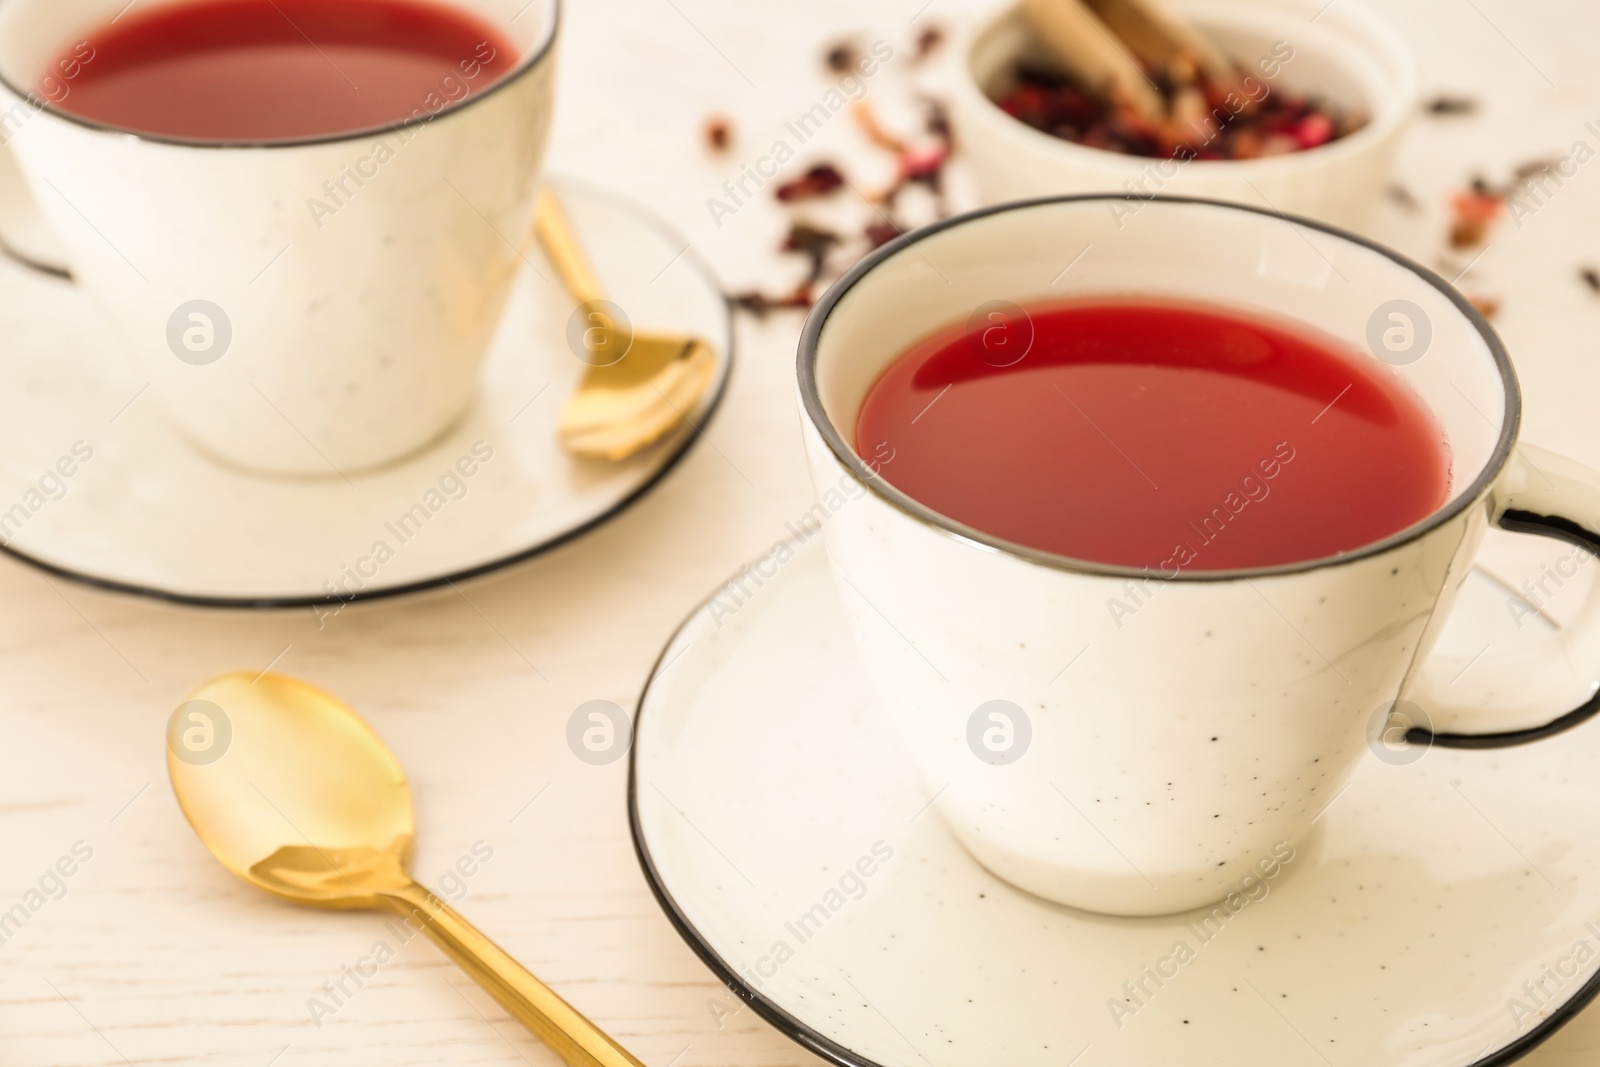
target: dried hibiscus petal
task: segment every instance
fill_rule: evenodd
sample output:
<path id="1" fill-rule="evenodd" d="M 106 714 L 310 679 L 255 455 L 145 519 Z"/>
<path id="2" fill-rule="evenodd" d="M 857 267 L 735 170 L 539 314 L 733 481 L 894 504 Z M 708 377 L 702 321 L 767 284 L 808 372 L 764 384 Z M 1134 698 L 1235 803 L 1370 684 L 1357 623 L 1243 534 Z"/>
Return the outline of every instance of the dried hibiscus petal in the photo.
<path id="1" fill-rule="evenodd" d="M 904 180 L 930 182 L 938 177 L 949 156 L 949 147 L 943 143 L 909 148 L 900 154 L 901 173 Z"/>
<path id="2" fill-rule="evenodd" d="M 1449 234 L 1450 246 L 1457 250 L 1476 247 L 1484 242 L 1489 227 L 1499 215 L 1503 207 L 1503 198 L 1499 193 L 1488 189 L 1481 179 L 1475 179 L 1473 187 L 1467 191 L 1459 192 L 1452 198 L 1452 219 Z"/>
<path id="3" fill-rule="evenodd" d="M 816 283 L 824 273 L 827 258 L 832 249 L 841 242 L 841 237 L 835 232 L 809 223 L 798 222 L 793 223 L 781 247 L 781 251 L 798 253 L 806 256 L 810 259 L 809 283 Z"/>
<path id="4" fill-rule="evenodd" d="M 903 231 L 896 225 L 891 222 L 879 222 L 868 225 L 865 232 L 871 249 L 876 249 L 888 243 L 901 235 Z"/>
<path id="5" fill-rule="evenodd" d="M 1064 73 L 1021 61 L 1010 71 L 1009 89 L 996 96 L 995 103 L 1010 116 L 1047 134 L 1090 147 L 1139 156 L 1168 159 L 1248 159 L 1314 149 L 1356 131 L 1362 120 L 1323 100 L 1298 96 L 1283 89 L 1271 89 L 1253 100 L 1209 82 L 1196 64 L 1184 56 L 1146 73 L 1162 97 L 1165 113 L 1151 122 L 1126 100 L 1102 97 Z"/>
<path id="6" fill-rule="evenodd" d="M 716 152 L 721 152 L 728 149 L 732 141 L 732 125 L 729 119 L 719 116 L 714 116 L 706 120 L 703 129 L 703 135 L 707 147 Z"/>
<path id="7" fill-rule="evenodd" d="M 815 164 L 799 177 L 779 185 L 774 193 L 781 202 L 790 202 L 823 196 L 833 192 L 844 184 L 844 177 L 837 167 L 829 163 Z"/>
<path id="8" fill-rule="evenodd" d="M 1437 116 L 1456 116 L 1474 114 L 1478 109 L 1477 101 L 1468 97 L 1442 94 L 1431 99 L 1425 106 L 1426 113 Z"/>
<path id="9" fill-rule="evenodd" d="M 814 302 L 810 285 L 802 284 L 786 295 L 772 296 L 757 290 L 751 290 L 735 294 L 731 299 L 736 307 L 762 317 L 774 310 L 795 309 L 809 309 Z"/>

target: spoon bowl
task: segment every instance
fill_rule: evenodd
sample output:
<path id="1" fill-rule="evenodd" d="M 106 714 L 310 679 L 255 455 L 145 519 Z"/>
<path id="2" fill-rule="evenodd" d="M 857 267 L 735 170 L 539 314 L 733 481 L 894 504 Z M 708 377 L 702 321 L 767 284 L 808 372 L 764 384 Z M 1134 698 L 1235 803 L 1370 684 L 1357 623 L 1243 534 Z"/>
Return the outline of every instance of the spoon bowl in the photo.
<path id="1" fill-rule="evenodd" d="M 253 885 L 299 904 L 330 908 L 375 908 L 377 889 L 397 890 L 410 881 L 403 873 L 415 830 L 413 806 L 403 770 L 379 737 L 345 703 L 306 683 L 283 675 L 236 672 L 215 677 L 192 692 L 180 711 L 191 729 L 206 730 L 226 751 L 207 750 L 205 762 L 193 761 L 184 745 L 168 745 L 168 769 L 179 804 L 201 841 L 228 870 Z"/>
<path id="2" fill-rule="evenodd" d="M 214 678 L 195 689 L 173 715 L 168 729 L 167 766 L 177 800 L 202 843 L 233 874 L 260 889 L 297 904 L 319 908 L 383 910 L 398 915 L 425 932 L 483 988 L 572 1067 L 643 1067 L 635 1059 L 439 898 L 410 878 L 405 869 L 415 832 L 414 810 L 404 772 L 381 738 L 347 705 L 316 687 L 282 674 L 234 672 Z"/>

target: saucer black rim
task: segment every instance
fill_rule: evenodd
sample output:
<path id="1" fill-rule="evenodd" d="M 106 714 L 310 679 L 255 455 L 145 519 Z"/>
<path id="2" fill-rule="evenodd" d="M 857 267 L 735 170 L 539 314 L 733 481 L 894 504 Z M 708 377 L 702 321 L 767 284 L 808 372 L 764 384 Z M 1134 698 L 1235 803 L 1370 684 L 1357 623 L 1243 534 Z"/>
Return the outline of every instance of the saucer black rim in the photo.
<path id="1" fill-rule="evenodd" d="M 33 556 L 0 541 L 0 553 L 45 573 L 92 589 L 187 607 L 260 611 L 343 606 L 410 596 L 506 570 L 572 542 L 621 515 L 667 478 L 695 448 L 722 405 L 736 366 L 736 334 L 732 303 L 710 265 L 691 246 L 680 256 L 721 299 L 728 344 L 721 373 L 693 432 L 684 436 L 673 455 L 614 506 L 568 530 L 512 554 L 463 569 L 391 587 L 357 591 L 345 597 L 325 595 L 304 596 L 231 597 L 184 593 L 73 570 Z M 578 188 L 611 203 L 675 245 L 686 243 L 676 231 L 633 199 L 589 183 L 555 174 L 554 184 Z"/>
<path id="2" fill-rule="evenodd" d="M 559 38 L 563 13 L 563 0 L 549 0 L 552 6 L 548 31 L 529 53 L 520 60 L 517 66 L 476 96 L 470 96 L 422 117 L 413 116 L 399 121 L 347 131 L 283 139 L 208 139 L 162 134 L 125 128 L 45 105 L 36 107 L 51 116 L 92 131 L 134 138 L 140 141 L 177 147 L 203 149 L 252 149 L 265 150 L 286 149 L 361 140 L 379 135 L 417 128 L 454 115 L 522 80 L 552 57 Z M 33 106 L 37 98 L 30 90 L 22 90 L 0 71 L 0 86 L 26 106 Z"/>
<path id="3" fill-rule="evenodd" d="M 656 658 L 636 704 L 628 756 L 626 799 L 629 832 L 636 857 L 654 899 L 678 935 L 724 986 L 783 1035 L 836 1067 L 884 1067 L 811 1027 L 753 989 L 721 955 L 681 909 L 655 863 L 646 838 L 639 807 L 638 769 L 639 729 L 651 693 L 667 663 L 666 657 L 681 636 L 705 614 L 718 594 L 714 592 L 694 607 L 677 625 Z M 1465 1067 L 1505 1067 L 1527 1056 L 1589 1006 L 1600 994 L 1600 971 L 1596 972 L 1566 1001 L 1542 1021 L 1501 1048 L 1461 1065 Z M 797 548 L 801 543 L 791 538 L 786 544 Z"/>
<path id="4" fill-rule="evenodd" d="M 922 526 L 984 551 L 998 552 L 1050 571 L 1120 578 L 1150 578 L 1179 583 L 1226 582 L 1297 574 L 1374 558 L 1423 537 L 1480 504 L 1503 471 L 1518 443 L 1522 411 L 1520 384 L 1506 348 L 1489 322 L 1460 291 L 1436 272 L 1384 244 L 1334 225 L 1273 209 L 1204 197 L 1123 193 L 1082 193 L 1038 197 L 994 204 L 946 218 L 903 234 L 869 253 L 829 287 L 807 316 L 798 346 L 796 376 L 804 418 L 814 428 L 838 463 L 876 498 Z M 998 215 L 1064 204 L 1120 202 L 1206 207 L 1279 219 L 1294 227 L 1316 230 L 1376 253 L 1431 285 L 1462 314 L 1484 342 L 1505 390 L 1501 427 L 1492 453 L 1461 492 L 1427 517 L 1382 539 L 1339 554 L 1264 567 L 1181 571 L 1153 576 L 1150 569 L 1099 562 L 1036 549 L 995 536 L 945 516 L 898 489 L 870 470 L 824 410 L 815 371 L 821 334 L 837 305 L 854 286 L 887 260 L 940 233 Z"/>

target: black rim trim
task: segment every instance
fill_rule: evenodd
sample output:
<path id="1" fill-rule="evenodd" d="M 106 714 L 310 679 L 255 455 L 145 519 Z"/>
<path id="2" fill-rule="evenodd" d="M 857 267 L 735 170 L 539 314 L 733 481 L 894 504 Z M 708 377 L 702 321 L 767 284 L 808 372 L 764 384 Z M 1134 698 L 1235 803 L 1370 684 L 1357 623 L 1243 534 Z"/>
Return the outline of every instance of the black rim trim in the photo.
<path id="1" fill-rule="evenodd" d="M 876 1063 L 857 1056 L 849 1049 L 814 1030 L 762 996 L 742 980 L 734 969 L 726 963 L 677 905 L 655 864 L 645 839 L 638 802 L 638 774 L 639 728 L 649 696 L 665 665 L 666 656 L 678 639 L 700 616 L 710 602 L 709 598 L 697 605 L 676 627 L 654 662 L 635 709 L 632 738 L 629 750 L 626 796 L 628 825 L 634 851 L 652 895 L 680 937 L 729 991 L 785 1036 L 822 1059 L 839 1067 L 882 1067 Z"/>
<path id="2" fill-rule="evenodd" d="M 1600 712 L 1600 687 L 1577 708 L 1543 725 L 1526 729 L 1483 734 L 1435 733 L 1424 728 L 1411 728 L 1404 738 L 1408 744 L 1431 745 L 1448 748 L 1485 750 L 1518 746 L 1557 735 L 1584 723 Z M 1568 518 L 1546 515 L 1510 508 L 1499 519 L 1498 525 L 1508 531 L 1555 538 L 1586 550 L 1592 555 L 1600 555 L 1600 537 Z"/>
<path id="3" fill-rule="evenodd" d="M 736 349 L 735 326 L 732 305 L 708 264 L 691 248 L 681 256 L 721 297 L 728 341 L 724 369 L 694 432 L 686 436 L 673 455 L 659 469 L 613 507 L 582 524 L 517 553 L 459 571 L 398 586 L 356 592 L 347 597 L 326 596 L 264 597 L 259 598 L 215 597 L 180 593 L 77 572 L 31 556 L 0 542 L 0 553 L 45 572 L 95 589 L 191 607 L 256 610 L 274 610 L 313 607 L 332 607 L 401 597 L 480 577 L 521 563 L 566 544 L 618 516 L 664 480 L 692 451 L 720 408 L 734 371 Z M 562 184 L 581 187 L 614 204 L 675 244 L 682 240 L 668 225 L 626 197 L 580 182 L 562 178 Z"/>
<path id="4" fill-rule="evenodd" d="M 805 1024 L 748 986 L 739 974 L 720 955 L 680 909 L 653 860 L 643 830 L 639 807 L 638 768 L 640 726 L 651 691 L 660 677 L 668 653 L 679 638 L 697 621 L 715 597 L 715 593 L 700 603 L 676 627 L 653 664 L 636 706 L 629 754 L 626 797 L 628 826 L 635 854 L 650 891 L 678 935 L 727 989 L 786 1037 L 837 1067 L 886 1067 L 863 1057 Z M 1600 971 L 1596 972 L 1569 998 L 1539 1024 L 1501 1048 L 1462 1067 L 1504 1067 L 1518 1061 L 1546 1041 L 1600 996 Z"/>
<path id="5" fill-rule="evenodd" d="M 70 270 L 31 257 L 17 249 L 0 237 L 0 254 L 9 259 L 19 266 L 42 275 L 72 283 L 74 279 Z"/>
<path id="6" fill-rule="evenodd" d="M 980 549 L 1002 552 L 1047 569 L 1119 577 L 1151 578 L 1147 570 L 1076 559 L 1034 549 L 998 538 L 940 515 L 875 476 L 839 433 L 823 408 L 816 380 L 817 349 L 825 323 L 842 298 L 864 277 L 889 258 L 941 232 L 995 215 L 1065 203 L 1114 201 L 1197 205 L 1279 219 L 1293 226 L 1309 228 L 1373 251 L 1421 278 L 1446 297 L 1480 334 L 1502 379 L 1505 397 L 1503 422 L 1494 452 L 1472 481 L 1452 501 L 1422 521 L 1381 540 L 1339 555 L 1264 568 L 1182 572 L 1156 576 L 1161 581 L 1209 582 L 1292 574 L 1371 558 L 1432 531 L 1477 503 L 1501 472 L 1515 444 L 1520 423 L 1520 390 L 1509 356 L 1493 328 L 1461 293 L 1430 269 L 1374 241 L 1319 221 L 1246 205 L 1195 197 L 1092 193 L 1042 197 L 994 205 L 941 220 L 901 236 L 867 255 L 829 288 L 807 317 L 799 344 L 797 367 L 798 386 L 806 416 L 844 468 L 881 500 L 912 519 Z"/>
<path id="7" fill-rule="evenodd" d="M 549 58 L 559 36 L 562 14 L 562 0 L 549 0 L 552 6 L 549 31 L 516 67 L 480 93 L 421 117 L 413 116 L 397 122 L 337 133 L 278 140 L 211 140 L 173 136 L 134 130 L 104 123 L 46 105 L 40 109 L 52 116 L 90 130 L 135 138 L 146 142 L 201 149 L 229 148 L 272 149 L 300 147 L 366 139 L 375 136 L 414 128 L 463 111 L 525 77 Z M 0 71 L 0 85 L 30 108 L 37 98 L 31 91 L 21 89 Z"/>

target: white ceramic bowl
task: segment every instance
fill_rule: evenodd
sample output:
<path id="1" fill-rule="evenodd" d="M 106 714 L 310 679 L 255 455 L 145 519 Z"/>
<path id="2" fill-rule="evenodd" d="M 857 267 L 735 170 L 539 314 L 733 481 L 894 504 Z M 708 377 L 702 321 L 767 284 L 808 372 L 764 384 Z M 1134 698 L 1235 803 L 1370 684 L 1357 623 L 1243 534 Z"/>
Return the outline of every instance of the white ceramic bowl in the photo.
<path id="1" fill-rule="evenodd" d="M 971 27 L 952 54 L 952 119 L 986 204 L 1051 195 L 1109 191 L 1194 196 L 1228 200 L 1357 227 L 1381 192 L 1399 138 L 1417 103 L 1415 64 L 1406 42 L 1387 22 L 1353 0 L 1340 0 L 1317 13 L 1323 0 L 1171 0 L 1174 5 L 1228 54 L 1272 89 L 1319 95 L 1366 115 L 1368 123 L 1356 133 L 1316 149 L 1275 157 L 1242 161 L 1162 161 L 1082 146 L 1041 132 L 1005 114 L 989 96 L 1017 55 L 1038 53 L 1019 8 L 1011 7 Z M 1293 53 L 1268 79 L 1257 63 L 1283 54 L 1285 44 Z"/>

